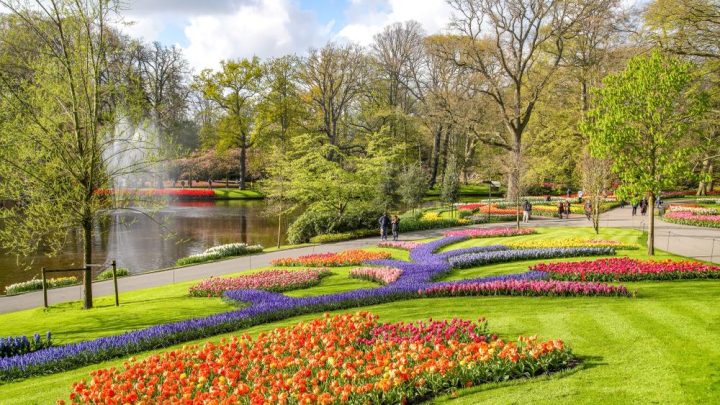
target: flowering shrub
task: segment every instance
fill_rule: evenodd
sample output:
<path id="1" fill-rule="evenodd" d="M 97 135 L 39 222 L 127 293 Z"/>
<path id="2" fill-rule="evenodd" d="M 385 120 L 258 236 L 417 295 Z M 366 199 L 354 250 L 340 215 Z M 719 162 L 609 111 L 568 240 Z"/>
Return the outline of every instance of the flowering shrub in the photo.
<path id="1" fill-rule="evenodd" d="M 418 242 L 406 241 L 385 241 L 378 243 L 377 247 L 386 248 L 392 248 L 404 250 L 411 250 L 417 247 L 423 243 Z"/>
<path id="2" fill-rule="evenodd" d="M 368 260 L 387 259 L 391 257 L 391 254 L 387 252 L 372 252 L 361 250 L 350 250 L 345 252 L 335 253 L 326 253 L 306 255 L 296 258 L 284 258 L 272 260 L 272 264 L 278 266 L 314 266 L 321 267 L 358 265 Z"/>
<path id="3" fill-rule="evenodd" d="M 705 227 L 709 227 L 720 228 L 720 215 L 696 215 L 691 212 L 682 211 L 678 212 L 668 212 L 663 217 L 664 221 L 686 225 Z"/>
<path id="4" fill-rule="evenodd" d="M 448 259 L 451 265 L 456 268 L 465 268 L 488 264 L 512 261 L 567 257 L 580 256 L 588 256 L 611 255 L 615 254 L 614 249 L 605 247 L 584 247 L 580 248 L 550 248 L 538 249 L 516 250 L 509 250 L 467 254 L 451 257 Z"/>
<path id="5" fill-rule="evenodd" d="M 530 280 L 499 280 L 487 282 L 465 283 L 455 285 L 433 286 L 419 291 L 420 296 L 436 297 L 441 296 L 465 296 L 488 295 L 535 296 L 631 296 L 625 286 L 615 286 L 602 283 L 596 283 L 564 281 Z"/>
<path id="6" fill-rule="evenodd" d="M 255 340 L 247 335 L 200 346 L 196 345 L 135 361 L 126 362 L 123 367 L 99 370 L 91 373 L 91 380 L 74 383 L 69 402 L 74 404 L 95 403 L 310 403 L 328 404 L 342 402 L 384 404 L 414 402 L 452 387 L 464 387 L 487 382 L 532 376 L 571 367 L 575 358 L 561 340 L 538 341 L 534 338 L 519 337 L 516 342 L 499 340 L 484 341 L 462 332 L 452 332 L 449 339 L 434 344 L 426 341 L 427 335 L 434 336 L 435 331 L 420 330 L 416 335 L 406 336 L 398 342 L 382 333 L 376 333 L 371 341 L 363 340 L 381 326 L 374 315 L 366 313 L 329 316 L 260 334 Z"/>
<path id="7" fill-rule="evenodd" d="M 269 270 L 258 273 L 230 278 L 218 278 L 214 277 L 204 280 L 190 288 L 189 292 L 191 296 L 206 297 L 221 297 L 225 291 L 244 289 L 256 289 L 280 292 L 296 289 L 305 288 L 319 284 L 321 278 L 331 274 L 327 269 L 307 269 L 305 270 Z"/>
<path id="8" fill-rule="evenodd" d="M 640 260 L 628 258 L 609 258 L 589 261 L 554 263 L 541 263 L 531 267 L 531 270 L 549 273 L 551 278 L 563 280 L 612 281 L 665 280 L 707 278 L 720 278 L 720 267 L 689 261 L 660 261 Z"/>
<path id="9" fill-rule="evenodd" d="M 506 237 L 513 236 L 534 234 L 536 231 L 531 228 L 523 228 L 519 229 L 515 228 L 485 228 L 481 229 L 477 228 L 467 229 L 455 231 L 449 231 L 444 233 L 445 237 L 460 236 L 464 236 L 472 238 Z"/>
<path id="10" fill-rule="evenodd" d="M 637 244 L 631 244 L 610 240 L 600 240 L 576 238 L 571 238 L 567 239 L 553 239 L 533 240 L 508 242 L 506 245 L 511 248 L 516 249 L 548 248 L 573 247 L 609 247 L 617 249 L 631 250 L 638 249 Z"/>
<path id="11" fill-rule="evenodd" d="M 402 273 L 402 270 L 396 268 L 384 266 L 386 267 L 364 267 L 352 269 L 349 276 L 353 278 L 363 279 L 376 282 L 383 284 L 389 284 L 395 282 L 399 278 Z"/>
<path id="12" fill-rule="evenodd" d="M 232 243 L 213 247 L 212 247 L 199 254 L 188 256 L 177 260 L 176 265 L 181 266 L 200 263 L 217 260 L 228 257 L 239 256 L 262 252 L 263 248 L 261 245 L 248 245 L 244 243 Z"/>
<path id="13" fill-rule="evenodd" d="M 32 280 L 13 284 L 6 286 L 5 291 L 5 295 L 14 295 L 26 292 L 38 290 L 42 290 L 42 279 L 33 278 Z M 74 276 L 67 277 L 47 278 L 47 288 L 56 288 L 78 284 L 78 278 Z"/>
<path id="14" fill-rule="evenodd" d="M 27 336 L 9 337 L 0 337 L 0 358 L 6 357 L 10 357 L 46 348 L 51 346 L 51 334 L 48 330 L 44 340 L 37 332 L 33 337 L 31 341 Z"/>

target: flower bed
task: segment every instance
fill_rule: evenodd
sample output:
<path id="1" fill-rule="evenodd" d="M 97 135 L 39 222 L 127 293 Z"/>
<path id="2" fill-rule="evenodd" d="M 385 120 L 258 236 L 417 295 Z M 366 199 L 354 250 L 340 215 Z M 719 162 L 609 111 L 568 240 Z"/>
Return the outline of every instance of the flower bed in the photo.
<path id="1" fill-rule="evenodd" d="M 552 263 L 541 263 L 531 267 L 531 270 L 545 272 L 553 279 L 568 280 L 597 281 L 631 281 L 654 280 L 699 279 L 707 278 L 714 279 L 720 278 L 720 267 L 689 261 L 659 261 L 641 260 L 626 258 L 610 258 L 591 261 Z"/>
<path id="2" fill-rule="evenodd" d="M 377 247 L 386 248 L 391 248 L 405 250 L 409 251 L 417 247 L 422 244 L 421 242 L 403 241 L 385 241 L 378 243 Z"/>
<path id="3" fill-rule="evenodd" d="M 7 337 L 0 337 L 0 358 L 10 357 L 32 352 L 52 346 L 51 333 L 48 331 L 44 339 L 37 333 L 29 340 L 27 336 Z"/>
<path id="4" fill-rule="evenodd" d="M 384 284 L 389 284 L 395 282 L 403 274 L 401 269 L 385 266 L 383 267 L 364 267 L 352 269 L 350 273 L 350 277 L 372 281 Z"/>
<path id="5" fill-rule="evenodd" d="M 506 243 L 507 246 L 514 249 L 550 248 L 591 247 L 609 247 L 617 249 L 630 250 L 638 249 L 639 247 L 635 244 L 624 243 L 612 240 L 602 240 L 575 238 L 567 238 L 569 239 L 536 240 L 518 241 L 514 241 Z"/>
<path id="6" fill-rule="evenodd" d="M 498 251 L 478 253 L 473 253 L 450 257 L 448 260 L 454 268 L 467 268 L 482 265 L 504 262 L 523 260 L 542 259 L 581 256 L 590 256 L 611 255 L 615 254 L 614 248 L 600 247 L 591 247 L 589 248 L 556 248 Z"/>
<path id="7" fill-rule="evenodd" d="M 250 245 L 243 243 L 232 243 L 213 247 L 212 247 L 199 254 L 188 256 L 177 260 L 176 265 L 181 266 L 202 263 L 222 259 L 228 257 L 240 256 L 262 252 L 263 248 L 261 245 Z"/>
<path id="8" fill-rule="evenodd" d="M 444 235 L 448 237 L 460 236 L 472 238 L 508 237 L 511 236 L 527 235 L 537 233 L 533 228 L 523 228 L 519 229 L 515 228 L 474 228 L 472 229 L 466 229 L 462 230 L 445 232 Z"/>
<path id="9" fill-rule="evenodd" d="M 254 339 L 248 336 L 188 347 L 137 361 L 127 362 L 123 367 L 99 370 L 91 373 L 91 380 L 74 383 L 69 403 L 315 403 L 326 404 L 343 402 L 386 404 L 418 401 L 452 387 L 465 387 L 486 382 L 528 377 L 569 368 L 574 364 L 574 356 L 561 340 L 539 341 L 533 338 L 518 338 L 517 342 L 498 340 L 484 341 L 460 328 L 449 334 L 449 339 L 434 344 L 426 343 L 426 335 L 434 336 L 432 331 L 402 338 L 400 343 L 379 333 L 371 342 L 359 343 L 380 326 L 375 315 L 365 313 L 326 317 L 263 333 Z"/>
<path id="10" fill-rule="evenodd" d="M 42 290 L 42 280 L 34 278 L 28 281 L 12 284 L 5 288 L 5 295 L 15 295 L 31 291 Z M 78 284 L 79 282 L 77 277 L 73 276 L 67 277 L 47 278 L 47 288 L 56 288 Z"/>
<path id="11" fill-rule="evenodd" d="M 362 250 L 350 250 L 338 253 L 326 253 L 306 255 L 295 258 L 284 258 L 272 260 L 272 264 L 276 266 L 314 266 L 318 267 L 345 266 L 359 265 L 368 260 L 387 259 L 391 257 L 391 254 L 387 252 L 373 252 Z"/>
<path id="12" fill-rule="evenodd" d="M 681 211 L 683 212 L 668 212 L 663 216 L 663 220 L 674 223 L 694 226 L 707 227 L 720 228 L 720 215 L 696 215 L 691 212 Z"/>
<path id="13" fill-rule="evenodd" d="M 624 286 L 616 286 L 600 283 L 564 281 L 530 280 L 498 280 L 500 281 L 481 282 L 442 286 L 434 286 L 419 291 L 420 296 L 432 297 L 505 295 L 516 296 L 632 296 Z"/>
<path id="14" fill-rule="evenodd" d="M 714 208 L 708 207 L 702 207 L 696 204 L 672 204 L 668 207 L 670 212 L 689 212 L 695 215 L 718 215 L 718 210 Z"/>
<path id="15" fill-rule="evenodd" d="M 319 284 L 322 278 L 331 274 L 327 269 L 306 269 L 304 270 L 269 270 L 258 273 L 230 278 L 218 278 L 214 277 L 204 280 L 190 288 L 189 292 L 191 296 L 204 297 L 221 297 L 225 291 L 244 289 L 256 289 L 279 292 L 303 288 L 307 288 Z"/>

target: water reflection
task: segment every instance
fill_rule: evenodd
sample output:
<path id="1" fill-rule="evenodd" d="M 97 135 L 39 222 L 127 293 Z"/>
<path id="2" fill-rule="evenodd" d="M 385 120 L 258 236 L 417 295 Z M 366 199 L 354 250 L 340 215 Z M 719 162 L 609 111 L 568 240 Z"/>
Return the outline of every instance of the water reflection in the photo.
<path id="1" fill-rule="evenodd" d="M 259 243 L 265 246 L 275 246 L 277 236 L 277 218 L 264 216 L 264 201 L 193 201 L 189 202 L 175 202 L 153 214 L 151 218 L 141 212 L 130 212 L 114 213 L 98 223 L 95 234 L 93 259 L 96 264 L 116 259 L 119 267 L 127 267 L 133 274 L 173 265 L 178 258 L 201 252 L 208 247 L 231 242 Z M 72 267 L 82 264 L 81 245 L 76 234 L 60 257 L 50 259 L 38 254 L 30 270 L 25 271 L 17 264 L 14 255 L 0 254 L 0 290 L 4 291 L 6 285 L 30 279 L 38 274 L 41 267 Z M 288 225 L 284 218 L 282 226 L 283 236 Z"/>

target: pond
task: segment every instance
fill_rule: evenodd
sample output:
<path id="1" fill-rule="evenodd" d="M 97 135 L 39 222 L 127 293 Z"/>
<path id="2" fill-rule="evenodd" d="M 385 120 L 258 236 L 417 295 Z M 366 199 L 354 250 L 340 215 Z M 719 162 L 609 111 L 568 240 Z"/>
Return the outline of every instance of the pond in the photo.
<path id="1" fill-rule="evenodd" d="M 211 246 L 233 242 L 258 243 L 268 247 L 277 245 L 278 218 L 265 215 L 265 203 L 261 201 L 226 201 L 206 201 L 174 202 L 149 216 L 139 212 L 115 212 L 99 225 L 95 234 L 93 263 L 104 263 L 116 259 L 119 267 L 125 267 L 135 274 L 172 266 L 179 258 L 198 253 Z M 4 293 L 4 286 L 38 277 L 42 267 L 63 268 L 82 265 L 82 243 L 69 243 L 62 255 L 50 259 L 41 254 L 34 257 L 32 266 L 27 270 L 17 263 L 15 256 L 10 254 L 0 254 L 0 293 Z M 289 221 L 283 220 L 281 232 L 284 238 Z M 74 241 L 80 238 L 69 238 Z"/>

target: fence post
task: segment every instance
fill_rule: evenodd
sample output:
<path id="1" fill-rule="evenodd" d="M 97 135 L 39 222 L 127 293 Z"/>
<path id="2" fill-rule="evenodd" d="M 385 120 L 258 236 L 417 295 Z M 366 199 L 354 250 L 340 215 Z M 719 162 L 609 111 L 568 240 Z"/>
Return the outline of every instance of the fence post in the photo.
<path id="1" fill-rule="evenodd" d="M 41 271 L 42 277 L 42 278 L 43 300 L 45 309 L 46 308 L 48 308 L 47 285 L 46 272 L 46 271 L 45 267 L 42 267 Z"/>
<path id="2" fill-rule="evenodd" d="M 115 305 L 119 307 L 119 296 L 117 278 L 117 273 L 116 260 L 112 260 L 112 271 L 114 288 L 115 298 Z"/>

